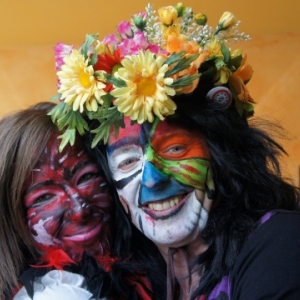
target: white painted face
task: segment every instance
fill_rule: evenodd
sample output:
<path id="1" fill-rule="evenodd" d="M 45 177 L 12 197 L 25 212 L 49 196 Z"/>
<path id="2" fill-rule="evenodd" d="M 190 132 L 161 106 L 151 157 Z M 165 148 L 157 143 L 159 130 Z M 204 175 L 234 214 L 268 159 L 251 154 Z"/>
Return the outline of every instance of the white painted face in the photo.
<path id="1" fill-rule="evenodd" d="M 191 131 L 177 125 L 171 125 L 164 121 L 160 121 L 156 124 L 131 125 L 127 118 L 125 128 L 120 130 L 117 139 L 111 134 L 107 149 L 108 161 L 121 202 L 134 225 L 156 244 L 169 247 L 179 247 L 187 245 L 196 239 L 206 224 L 211 201 L 206 194 L 207 187 L 213 188 L 212 177 L 209 168 L 209 156 L 205 142 L 203 138 L 198 131 Z"/>

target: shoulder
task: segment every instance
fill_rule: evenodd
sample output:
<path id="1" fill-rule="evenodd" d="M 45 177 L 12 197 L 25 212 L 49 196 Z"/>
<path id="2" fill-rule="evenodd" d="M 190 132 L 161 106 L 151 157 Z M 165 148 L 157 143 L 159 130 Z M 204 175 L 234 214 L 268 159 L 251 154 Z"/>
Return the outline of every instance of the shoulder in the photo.
<path id="1" fill-rule="evenodd" d="M 249 237 L 245 243 L 240 253 L 232 273 L 231 280 L 232 293 L 233 299 L 270 299 L 274 300 L 279 299 L 300 299 L 300 213 L 285 211 L 276 211 L 275 214 L 263 222 Z"/>

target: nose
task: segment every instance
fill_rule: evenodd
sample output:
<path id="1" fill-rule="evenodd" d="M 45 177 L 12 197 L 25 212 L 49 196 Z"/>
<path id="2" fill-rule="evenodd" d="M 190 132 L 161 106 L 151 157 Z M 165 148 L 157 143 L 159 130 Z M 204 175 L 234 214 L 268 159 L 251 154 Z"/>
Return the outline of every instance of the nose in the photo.
<path id="1" fill-rule="evenodd" d="M 85 202 L 80 196 L 76 188 L 73 188 L 69 186 L 65 186 L 64 189 L 67 196 L 68 197 L 65 209 L 65 211 L 64 215 L 65 219 L 69 219 L 73 221 L 79 221 L 86 220 L 90 214 L 90 205 Z"/>
<path id="2" fill-rule="evenodd" d="M 141 182 L 142 185 L 149 189 L 158 189 L 165 185 L 167 181 L 168 183 L 169 178 L 168 176 L 164 174 L 156 168 L 153 164 L 148 161 L 145 161 L 142 177 Z"/>
<path id="3" fill-rule="evenodd" d="M 139 193 L 139 205 L 143 205 L 148 203 L 166 199 L 175 196 L 173 195 L 178 195 L 189 192 L 191 188 L 182 184 L 171 177 L 163 173 L 151 163 L 149 161 L 145 161 L 144 167 L 141 180 L 141 187 Z"/>
<path id="4" fill-rule="evenodd" d="M 140 195 L 139 200 L 140 204 L 144 204 L 150 201 L 160 200 L 164 197 L 163 194 L 166 189 L 167 191 L 168 183 L 170 182 L 170 178 L 157 169 L 153 164 L 148 161 L 145 161 L 144 168 L 142 173 L 141 184 Z"/>

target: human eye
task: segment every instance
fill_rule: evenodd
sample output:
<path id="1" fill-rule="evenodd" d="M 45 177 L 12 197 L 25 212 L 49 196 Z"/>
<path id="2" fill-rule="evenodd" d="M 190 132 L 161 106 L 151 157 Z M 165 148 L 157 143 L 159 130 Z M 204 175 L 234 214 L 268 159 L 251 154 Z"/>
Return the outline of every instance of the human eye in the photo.
<path id="1" fill-rule="evenodd" d="M 187 145 L 181 144 L 175 144 L 167 147 L 163 152 L 165 156 L 175 157 L 179 157 L 185 154 L 187 150 Z"/>
<path id="2" fill-rule="evenodd" d="M 54 194 L 46 193 L 47 194 L 43 194 L 37 197 L 34 201 L 34 202 L 33 206 L 38 205 L 42 203 L 46 202 L 50 200 L 54 197 L 56 196 Z"/>
<path id="3" fill-rule="evenodd" d="M 25 205 L 28 207 L 36 207 L 40 206 L 45 205 L 54 200 L 55 200 L 56 194 L 48 191 L 40 191 L 42 192 L 36 191 L 38 192 L 32 192 L 27 195 L 24 200 Z"/>
<path id="4" fill-rule="evenodd" d="M 120 163 L 119 162 L 118 169 L 124 170 L 122 171 L 127 171 L 132 169 L 139 161 L 141 159 L 138 157 L 132 157 L 128 158 L 124 160 Z"/>
<path id="5" fill-rule="evenodd" d="M 108 160 L 109 166 L 112 172 L 112 174 L 116 177 L 118 173 L 119 175 L 133 171 L 140 167 L 142 163 L 143 153 L 143 152 L 140 146 L 134 145 L 126 145 L 115 150 L 112 155 L 108 156 Z"/>
<path id="6" fill-rule="evenodd" d="M 91 165 L 87 165 L 77 171 L 75 175 L 75 181 L 77 186 L 81 187 L 86 186 L 92 183 L 94 183 L 95 180 L 100 177 L 98 169 L 94 164 L 89 164 Z"/>

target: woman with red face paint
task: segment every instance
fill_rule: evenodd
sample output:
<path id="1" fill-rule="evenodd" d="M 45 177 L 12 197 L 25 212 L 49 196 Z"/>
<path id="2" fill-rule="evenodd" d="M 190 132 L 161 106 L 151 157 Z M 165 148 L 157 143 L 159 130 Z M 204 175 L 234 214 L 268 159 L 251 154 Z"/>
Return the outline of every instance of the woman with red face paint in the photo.
<path id="1" fill-rule="evenodd" d="M 300 299 L 300 215 L 299 211 L 300 193 L 290 180 L 282 177 L 278 157 L 286 152 L 260 124 L 247 119 L 254 114 L 254 102 L 246 86 L 253 73 L 252 67 L 246 63 L 247 57 L 240 48 L 234 49 L 233 42 L 249 40 L 249 36 L 238 31 L 239 22 L 231 12 L 224 12 L 216 27 L 208 26 L 206 15 L 194 11 L 181 2 L 173 6 L 161 7 L 157 11 L 149 4 L 144 12 L 133 14 L 131 20 L 121 22 L 117 27 L 117 32 L 100 40 L 94 35 L 89 35 L 79 51 L 66 46 L 57 74 L 60 84 L 57 97 L 61 100 L 51 113 L 54 121 L 59 127 L 64 126 L 74 130 L 73 118 L 80 116 L 90 121 L 86 129 L 91 135 L 91 153 L 101 161 L 100 151 L 106 154 L 110 170 L 124 211 L 134 226 L 156 245 L 167 264 L 168 286 L 168 300 L 250 300 L 257 299 L 290 300 Z M 75 126 L 82 126 L 86 123 L 79 119 Z"/>
<path id="2" fill-rule="evenodd" d="M 10 299 L 14 293 L 14 300 L 37 299 L 97 299 L 105 297 L 109 299 L 150 299 L 151 291 L 150 284 L 139 266 L 138 259 L 133 265 L 127 248 L 122 246 L 122 240 L 115 241 L 118 235 L 118 224 L 122 224 L 122 229 L 126 231 L 126 226 L 113 206 L 114 193 L 111 195 L 108 183 L 104 176 L 103 170 L 95 165 L 88 156 L 80 139 L 76 139 L 74 146 L 67 145 L 60 153 L 59 146 L 58 132 L 47 113 L 54 105 L 49 103 L 41 103 L 28 109 L 6 117 L 0 121 L 1 154 L 0 165 L 0 258 L 0 299 Z M 125 257 L 120 253 L 123 249 Z M 114 223 L 116 217 L 118 222 Z"/>

